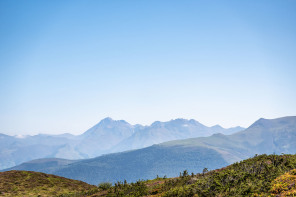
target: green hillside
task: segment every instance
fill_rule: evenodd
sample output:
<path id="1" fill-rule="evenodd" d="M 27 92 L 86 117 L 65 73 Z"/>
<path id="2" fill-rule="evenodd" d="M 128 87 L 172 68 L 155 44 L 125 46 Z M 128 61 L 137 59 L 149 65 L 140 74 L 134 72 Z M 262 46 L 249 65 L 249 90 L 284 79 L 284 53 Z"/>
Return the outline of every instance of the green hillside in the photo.
<path id="1" fill-rule="evenodd" d="M 15 197 L 32 196 L 66 196 L 68 195 L 73 196 L 78 195 L 76 196 L 81 196 L 97 192 L 97 188 L 95 186 L 79 181 L 69 179 L 62 177 L 42 173 L 38 172 L 22 171 L 8 171 L 6 172 L 0 172 L 0 196 L 11 196 Z"/>
<path id="2" fill-rule="evenodd" d="M 21 171 L 12 171 L 0 173 L 0 196 L 55 196 L 66 197 L 89 196 L 95 197 L 102 196 L 116 197 L 119 196 L 126 196 L 175 197 L 188 197 L 193 196 L 198 197 L 221 196 L 296 196 L 296 155 L 260 155 L 228 166 L 217 170 L 208 171 L 204 168 L 204 173 L 195 174 L 184 171 L 179 176 L 174 178 L 158 177 L 152 180 L 138 181 L 133 183 L 121 182 L 117 182 L 112 187 L 110 183 L 102 183 L 97 187 L 82 182 L 46 174 L 40 173 Z"/>
<path id="3" fill-rule="evenodd" d="M 296 196 L 296 155 L 260 155 L 231 165 L 224 168 L 203 173 L 197 174 L 189 174 L 185 171 L 179 175 L 181 177 L 166 179 L 162 178 L 129 184 L 120 183 L 109 189 L 107 196 L 165 196 L 169 197 L 174 196 L 178 197 L 197 196 L 203 197 L 214 196 Z"/>

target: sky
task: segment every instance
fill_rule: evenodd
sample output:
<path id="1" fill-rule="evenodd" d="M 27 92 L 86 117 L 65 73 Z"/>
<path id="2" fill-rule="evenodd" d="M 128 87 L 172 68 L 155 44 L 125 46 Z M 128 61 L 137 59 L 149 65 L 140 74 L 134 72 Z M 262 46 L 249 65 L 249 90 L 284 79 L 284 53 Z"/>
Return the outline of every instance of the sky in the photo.
<path id="1" fill-rule="evenodd" d="M 58 0 L 44 1 L 0 0 L 0 133 L 12 135 L 45 133 L 50 134 L 70 133 L 77 134 L 82 133 L 105 117 L 110 117 L 117 120 L 123 119 L 132 124 L 149 125 L 156 120 L 167 121 L 177 118 L 194 119 L 208 126 L 219 124 L 226 128 L 240 125 L 246 128 L 259 118 L 273 118 L 296 115 L 296 0 L 252 0 L 246 1 L 224 0 L 184 0 L 180 1 L 168 0 L 98 0 L 76 1 Z"/>

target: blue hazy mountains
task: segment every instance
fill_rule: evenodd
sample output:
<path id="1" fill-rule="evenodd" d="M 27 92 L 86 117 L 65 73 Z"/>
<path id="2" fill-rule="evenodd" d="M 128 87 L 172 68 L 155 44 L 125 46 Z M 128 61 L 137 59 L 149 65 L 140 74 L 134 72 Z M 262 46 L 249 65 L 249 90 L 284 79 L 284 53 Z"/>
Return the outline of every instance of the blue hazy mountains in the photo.
<path id="1" fill-rule="evenodd" d="M 19 165 L 7 170 L 22 170 L 39 171 L 43 172 L 80 180 L 93 184 L 97 184 L 104 181 L 109 181 L 113 182 L 126 180 L 129 181 L 135 181 L 141 179 L 149 179 L 165 175 L 169 177 L 178 176 L 178 173 L 186 169 L 190 172 L 200 172 L 205 168 L 214 169 L 223 167 L 234 162 L 254 156 L 256 154 L 283 154 L 296 154 L 296 116 L 267 120 L 269 119 L 260 119 L 245 130 L 230 135 L 216 134 L 209 137 L 202 137 L 171 141 L 136 150 L 104 155 L 99 157 L 77 161 L 68 161 L 57 159 L 46 159 L 33 161 Z M 184 127 L 184 123 L 189 123 L 191 120 L 172 120 L 169 125 L 175 129 L 176 125 Z M 166 123 L 156 123 L 158 128 L 164 127 L 172 129 L 168 125 L 165 127 Z M 192 124 L 197 127 L 202 126 L 194 121 Z"/>
<path id="2" fill-rule="evenodd" d="M 224 129 L 218 125 L 211 127 L 205 126 L 194 120 L 178 119 L 165 122 L 156 121 L 151 126 L 132 125 L 123 120 L 116 121 L 109 118 L 105 118 L 96 125 L 91 128 L 81 135 L 75 136 L 70 134 L 54 135 L 49 135 L 41 134 L 33 136 L 11 136 L 0 134 L 0 169 L 8 168 L 19 164 L 28 161 L 41 158 L 61 158 L 73 160 L 90 158 L 109 153 L 119 152 L 147 147 L 151 145 L 173 140 L 210 136 L 215 133 L 231 134 L 232 133 L 243 130 L 243 128 L 239 127 Z"/>

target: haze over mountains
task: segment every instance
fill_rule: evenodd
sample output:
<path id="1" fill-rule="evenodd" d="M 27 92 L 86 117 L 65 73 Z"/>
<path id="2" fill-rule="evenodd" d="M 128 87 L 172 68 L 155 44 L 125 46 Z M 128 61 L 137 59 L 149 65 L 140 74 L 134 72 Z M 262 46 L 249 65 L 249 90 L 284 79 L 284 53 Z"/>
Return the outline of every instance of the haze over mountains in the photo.
<path id="1" fill-rule="evenodd" d="M 70 134 L 50 135 L 41 134 L 33 136 L 9 136 L 4 134 L 0 134 L 0 169 L 8 168 L 19 164 L 28 161 L 41 158 L 61 158 L 73 160 L 89 158 L 95 157 L 104 154 L 118 152 L 147 147 L 156 144 L 172 140 L 209 136 L 215 133 L 219 133 L 230 134 L 244 129 L 240 127 L 236 127 L 228 129 L 224 129 L 218 125 L 211 127 L 205 126 L 194 120 L 178 119 L 165 122 L 156 121 L 151 126 L 132 125 L 123 120 L 116 121 L 109 118 L 105 118 L 96 125 L 91 128 L 81 135 L 75 136 Z"/>
<path id="2" fill-rule="evenodd" d="M 271 153 L 279 154 L 283 153 L 288 154 L 295 154 L 296 150 L 296 116 L 292 116 L 269 120 L 265 119 L 260 119 L 246 129 L 231 135 L 215 134 L 209 137 L 201 137 L 167 142 L 141 149 L 101 156 L 96 158 L 77 161 L 70 161 L 57 159 L 32 161 L 6 170 L 28 170 L 44 172 L 84 181 L 93 184 L 97 184 L 104 181 L 109 181 L 113 182 L 126 180 L 129 181 L 135 181 L 139 179 L 148 179 L 155 178 L 156 175 L 163 176 L 165 175 L 169 177 L 178 176 L 178 173 L 186 169 L 190 172 L 201 172 L 203 168 L 216 169 L 240 160 L 248 158 L 257 154 L 273 154 Z"/>

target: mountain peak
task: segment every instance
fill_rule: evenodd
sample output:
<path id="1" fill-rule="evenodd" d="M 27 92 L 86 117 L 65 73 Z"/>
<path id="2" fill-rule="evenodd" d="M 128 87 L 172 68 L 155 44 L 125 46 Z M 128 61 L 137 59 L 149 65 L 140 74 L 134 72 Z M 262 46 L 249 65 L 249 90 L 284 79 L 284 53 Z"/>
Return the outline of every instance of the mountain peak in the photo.
<path id="1" fill-rule="evenodd" d="M 223 127 L 218 124 L 211 127 L 211 128 L 224 129 Z"/>
<path id="2" fill-rule="evenodd" d="M 171 121 L 180 122 L 187 122 L 189 120 L 182 118 L 179 118 L 175 119 L 171 120 Z"/>
<path id="3" fill-rule="evenodd" d="M 93 141 L 93 139 L 97 139 L 98 141 L 103 139 L 110 139 L 112 142 L 112 138 L 114 143 L 120 139 L 122 140 L 123 139 L 132 135 L 133 131 L 133 126 L 131 125 L 127 122 L 123 120 L 113 120 L 112 118 L 108 117 L 103 119 L 98 123 L 89 129 L 81 135 L 85 139 L 92 139 L 89 141 Z M 109 143 L 106 147 L 110 145 L 112 143 Z M 104 140 L 100 143 L 103 144 Z"/>
<path id="4" fill-rule="evenodd" d="M 108 117 L 107 117 L 103 119 L 99 122 L 99 124 L 104 123 L 102 124 L 114 122 L 114 120 L 112 118 Z"/>
<path id="5" fill-rule="evenodd" d="M 130 124 L 124 120 L 115 120 L 109 117 L 107 117 L 103 119 L 97 124 L 100 125 L 107 125 L 116 124 L 114 123 L 119 124 Z"/>
<path id="6" fill-rule="evenodd" d="M 284 117 L 272 119 L 268 119 L 262 118 L 259 119 L 250 126 L 249 128 L 260 127 L 269 128 L 277 126 L 281 124 L 288 124 L 292 125 L 296 124 L 296 116 L 288 116 Z"/>
<path id="7" fill-rule="evenodd" d="M 270 125 L 272 121 L 267 119 L 261 118 L 259 119 L 252 124 L 249 128 L 258 127 L 266 127 L 270 126 Z"/>
<path id="8" fill-rule="evenodd" d="M 152 123 L 151 126 L 152 127 L 161 127 L 162 123 L 163 122 L 157 121 L 156 121 Z"/>

